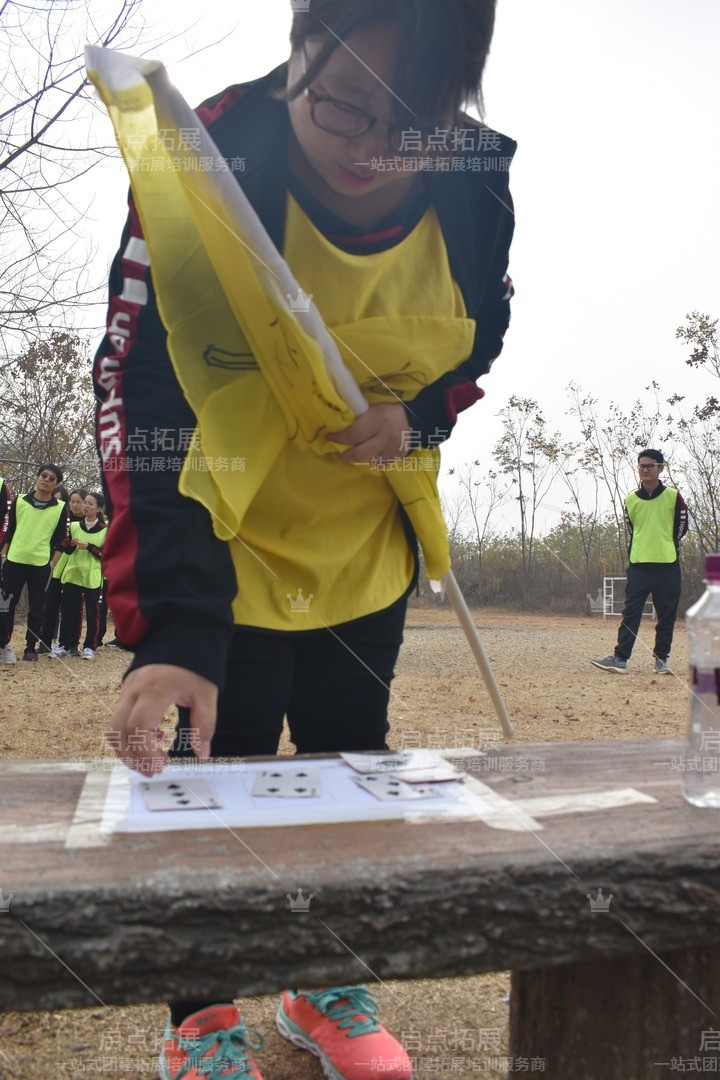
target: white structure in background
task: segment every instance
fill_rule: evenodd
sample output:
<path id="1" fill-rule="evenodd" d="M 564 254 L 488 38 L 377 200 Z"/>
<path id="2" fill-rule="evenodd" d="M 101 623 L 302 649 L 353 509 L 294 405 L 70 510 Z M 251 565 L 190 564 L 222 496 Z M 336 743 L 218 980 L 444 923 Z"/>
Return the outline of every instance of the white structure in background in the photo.
<path id="1" fill-rule="evenodd" d="M 602 612 L 604 618 L 610 615 L 615 616 L 621 616 L 624 603 L 626 576 L 603 576 L 602 598 L 599 589 L 597 601 L 590 601 L 591 612 Z M 654 617 L 654 606 L 649 599 L 643 609 L 643 615 Z M 600 606 L 599 600 L 603 600 Z"/>

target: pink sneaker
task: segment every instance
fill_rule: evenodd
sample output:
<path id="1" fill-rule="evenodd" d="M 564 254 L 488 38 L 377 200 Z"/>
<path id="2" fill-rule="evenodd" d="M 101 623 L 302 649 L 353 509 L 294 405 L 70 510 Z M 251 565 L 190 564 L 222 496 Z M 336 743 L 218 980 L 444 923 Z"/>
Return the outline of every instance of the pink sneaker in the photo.
<path id="1" fill-rule="evenodd" d="M 262 1075 L 252 1059 L 250 1051 L 262 1049 L 265 1040 L 258 1032 L 245 1026 L 240 1019 L 238 1009 L 233 1005 L 226 1004 L 209 1007 L 186 1018 L 175 1030 L 169 1021 L 160 1062 L 160 1080 L 263 1080 Z"/>
<path id="2" fill-rule="evenodd" d="M 410 1060 L 401 1044 L 376 1021 L 377 1003 L 365 985 L 323 989 L 313 992 L 284 991 L 276 1018 L 278 1030 L 297 1047 L 308 1050 L 319 1058 L 327 1080 L 366 1080 L 381 1073 L 387 1080 L 411 1080 L 412 1072 Z"/>

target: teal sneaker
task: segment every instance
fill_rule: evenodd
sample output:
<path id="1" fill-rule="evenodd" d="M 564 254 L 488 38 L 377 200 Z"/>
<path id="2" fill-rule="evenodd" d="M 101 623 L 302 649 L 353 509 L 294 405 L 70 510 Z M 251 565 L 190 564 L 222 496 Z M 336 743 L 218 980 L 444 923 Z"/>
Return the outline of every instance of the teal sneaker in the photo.
<path id="1" fill-rule="evenodd" d="M 245 1026 L 240 1019 L 238 1009 L 233 1005 L 225 1004 L 206 1008 L 188 1017 L 176 1028 L 168 1021 L 160 1063 L 160 1080 L 248 1080 L 264 1080 L 252 1059 L 251 1051 L 262 1049 L 265 1041 L 260 1033 Z"/>

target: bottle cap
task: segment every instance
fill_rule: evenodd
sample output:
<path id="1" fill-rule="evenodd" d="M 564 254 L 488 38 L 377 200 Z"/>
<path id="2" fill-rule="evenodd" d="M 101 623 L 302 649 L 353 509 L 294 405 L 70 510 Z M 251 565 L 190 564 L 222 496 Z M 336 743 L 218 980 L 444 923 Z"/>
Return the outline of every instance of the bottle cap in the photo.
<path id="1" fill-rule="evenodd" d="M 720 554 L 711 554 L 706 556 L 706 578 L 708 582 L 720 582 Z"/>

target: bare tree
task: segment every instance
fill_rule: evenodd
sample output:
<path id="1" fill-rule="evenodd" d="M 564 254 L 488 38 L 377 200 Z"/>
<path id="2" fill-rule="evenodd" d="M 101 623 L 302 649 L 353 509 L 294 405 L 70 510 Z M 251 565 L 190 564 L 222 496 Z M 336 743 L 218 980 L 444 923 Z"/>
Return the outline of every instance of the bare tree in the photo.
<path id="1" fill-rule="evenodd" d="M 490 468 L 484 475 L 479 471 L 481 467 L 480 461 L 476 460 L 448 470 L 448 476 L 456 476 L 458 501 L 460 509 L 460 523 L 470 522 L 472 528 L 471 535 L 477 558 L 477 585 L 482 586 L 483 552 L 485 543 L 494 534 L 490 524 L 496 512 L 508 499 L 509 484 L 503 482 L 499 474 Z"/>
<path id="2" fill-rule="evenodd" d="M 600 480 L 593 466 L 593 458 L 587 446 L 581 443 L 558 444 L 553 460 L 555 475 L 559 478 L 569 495 L 567 502 L 570 507 L 570 511 L 565 511 L 561 520 L 565 530 L 574 531 L 579 539 L 582 550 L 585 574 L 585 588 L 587 593 L 591 586 L 591 564 L 596 534 L 601 521 L 600 506 Z"/>
<path id="3" fill-rule="evenodd" d="M 96 484 L 99 470 L 94 444 L 94 401 L 87 374 L 91 357 L 89 341 L 60 331 L 52 333 L 46 342 L 31 345 L 9 366 L 0 372 L 0 460 L 3 464 L 3 473 L 13 490 L 25 490 L 35 473 L 35 467 L 43 461 L 53 461 L 74 477 L 73 482 Z"/>
<path id="4" fill-rule="evenodd" d="M 640 450 L 659 442 L 665 443 L 666 456 L 671 454 L 669 433 L 661 434 L 662 417 L 658 397 L 659 386 L 654 383 L 648 389 L 648 401 L 637 401 L 628 413 L 612 402 L 606 417 L 600 417 L 597 398 L 584 394 L 576 384 L 570 384 L 569 389 L 573 402 L 570 413 L 578 421 L 584 446 L 583 459 L 586 468 L 596 474 L 607 493 L 615 523 L 619 564 L 623 567 L 627 558 L 627 538 L 623 510 L 625 495 L 637 485 L 637 455 Z"/>
<path id="5" fill-rule="evenodd" d="M 498 413 L 502 420 L 503 434 L 495 447 L 494 456 L 503 474 L 509 477 L 517 492 L 523 572 L 524 595 L 527 602 L 529 581 L 532 573 L 537 516 L 542 500 L 553 480 L 552 465 L 559 436 L 549 436 L 545 419 L 535 400 L 512 395 L 506 407 Z"/>
<path id="6" fill-rule="evenodd" d="M 96 140 L 92 122 L 99 109 L 85 76 L 82 50 L 85 43 L 128 46 L 129 27 L 140 6 L 140 0 L 117 0 L 115 15 L 107 25 L 99 20 L 106 5 L 92 0 L 0 0 L 0 61 L 3 73 L 3 102 L 0 106 L 0 360 L 37 336 L 40 325 L 66 326 L 76 306 L 97 301 L 97 287 L 86 278 L 87 252 L 78 253 L 78 227 L 87 208 L 78 204 L 73 184 L 108 153 L 106 123 Z"/>

